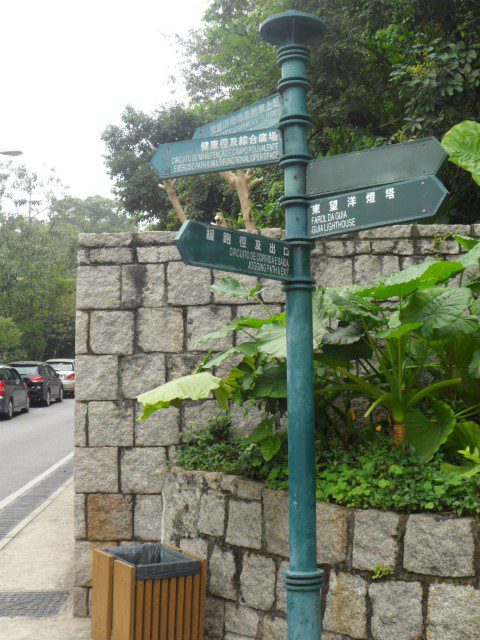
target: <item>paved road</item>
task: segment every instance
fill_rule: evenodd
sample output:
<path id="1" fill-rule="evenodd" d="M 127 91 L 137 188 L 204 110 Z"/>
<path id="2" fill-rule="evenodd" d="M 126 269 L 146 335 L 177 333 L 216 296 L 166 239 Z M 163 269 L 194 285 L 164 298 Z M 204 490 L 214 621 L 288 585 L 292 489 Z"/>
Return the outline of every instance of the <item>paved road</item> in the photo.
<path id="1" fill-rule="evenodd" d="M 41 407 L 33 406 L 28 414 L 18 414 L 10 421 L 0 420 L 0 501 L 22 487 L 57 462 L 62 459 L 73 450 L 73 423 L 74 399 L 66 398 L 63 403 L 55 403 L 48 407 Z"/>

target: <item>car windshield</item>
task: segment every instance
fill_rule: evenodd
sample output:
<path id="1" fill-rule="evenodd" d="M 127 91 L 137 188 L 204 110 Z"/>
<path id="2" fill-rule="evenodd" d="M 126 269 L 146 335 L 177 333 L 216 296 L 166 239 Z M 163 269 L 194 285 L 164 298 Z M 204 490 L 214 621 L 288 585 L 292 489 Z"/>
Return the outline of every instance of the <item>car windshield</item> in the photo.
<path id="1" fill-rule="evenodd" d="M 23 376 L 27 376 L 38 375 L 38 367 L 36 366 L 20 365 L 15 365 L 15 369 Z"/>
<path id="2" fill-rule="evenodd" d="M 60 372 L 73 371 L 74 367 L 72 363 L 68 362 L 60 362 L 62 363 L 56 362 L 57 363 L 49 362 L 50 365 L 55 371 Z"/>

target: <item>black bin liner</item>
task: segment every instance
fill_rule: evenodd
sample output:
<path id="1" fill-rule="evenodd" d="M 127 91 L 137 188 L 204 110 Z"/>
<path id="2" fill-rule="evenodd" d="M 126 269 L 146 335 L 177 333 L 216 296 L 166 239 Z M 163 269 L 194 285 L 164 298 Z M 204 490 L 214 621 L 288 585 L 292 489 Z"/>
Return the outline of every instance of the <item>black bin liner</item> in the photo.
<path id="1" fill-rule="evenodd" d="M 148 543 L 129 547 L 110 549 L 104 549 L 105 552 L 122 561 L 135 567 L 136 579 L 143 580 L 193 575 L 201 573 L 201 563 L 200 561 L 173 550 L 159 543 Z"/>

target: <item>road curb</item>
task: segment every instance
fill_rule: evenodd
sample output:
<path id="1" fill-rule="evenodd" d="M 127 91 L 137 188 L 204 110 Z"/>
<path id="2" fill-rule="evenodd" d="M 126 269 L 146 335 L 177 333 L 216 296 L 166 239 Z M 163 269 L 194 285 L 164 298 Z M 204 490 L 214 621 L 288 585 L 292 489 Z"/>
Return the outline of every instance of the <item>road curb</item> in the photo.
<path id="1" fill-rule="evenodd" d="M 29 524 L 42 512 L 60 496 L 73 482 L 73 477 L 71 477 L 57 489 L 45 500 L 25 518 L 19 523 L 0 540 L 0 552 Z"/>

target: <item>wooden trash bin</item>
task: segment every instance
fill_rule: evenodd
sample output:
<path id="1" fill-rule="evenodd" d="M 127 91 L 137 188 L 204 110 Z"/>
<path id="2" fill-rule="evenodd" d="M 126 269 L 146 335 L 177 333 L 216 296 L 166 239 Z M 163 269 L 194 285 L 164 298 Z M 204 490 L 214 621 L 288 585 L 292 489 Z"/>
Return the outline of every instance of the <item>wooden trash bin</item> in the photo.
<path id="1" fill-rule="evenodd" d="M 133 547 L 118 547 L 111 550 L 93 549 L 92 635 L 92 640 L 204 640 L 204 630 L 207 566 L 206 560 L 167 545 L 157 544 L 146 544 Z"/>

